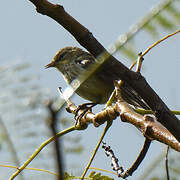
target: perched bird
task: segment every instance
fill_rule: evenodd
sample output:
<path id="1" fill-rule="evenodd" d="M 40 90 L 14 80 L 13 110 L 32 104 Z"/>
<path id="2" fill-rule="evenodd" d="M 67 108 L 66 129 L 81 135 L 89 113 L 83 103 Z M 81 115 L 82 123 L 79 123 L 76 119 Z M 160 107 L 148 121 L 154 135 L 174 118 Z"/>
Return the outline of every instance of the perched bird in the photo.
<path id="1" fill-rule="evenodd" d="M 83 98 L 88 100 L 94 103 L 100 104 L 104 104 L 108 99 L 112 92 L 114 88 L 114 80 L 119 80 L 118 74 L 116 71 L 119 61 L 114 61 L 116 62 L 112 62 L 112 66 L 108 66 L 108 67 L 103 64 L 91 75 L 80 85 L 76 91 L 77 94 Z M 78 78 L 90 69 L 91 65 L 95 64 L 97 62 L 96 61 L 95 57 L 91 54 L 82 50 L 82 49 L 75 47 L 66 47 L 64 48 L 59 50 L 57 54 L 56 54 L 51 62 L 45 66 L 47 68 L 54 67 L 58 69 L 62 74 L 67 84 L 69 84 L 74 80 Z M 141 107 L 147 109 L 149 108 L 146 104 L 138 95 L 132 88 L 125 83 L 123 83 L 121 92 L 122 94 L 122 98 L 128 103 L 136 107 Z M 116 67 L 116 69 L 114 69 L 114 64 Z"/>

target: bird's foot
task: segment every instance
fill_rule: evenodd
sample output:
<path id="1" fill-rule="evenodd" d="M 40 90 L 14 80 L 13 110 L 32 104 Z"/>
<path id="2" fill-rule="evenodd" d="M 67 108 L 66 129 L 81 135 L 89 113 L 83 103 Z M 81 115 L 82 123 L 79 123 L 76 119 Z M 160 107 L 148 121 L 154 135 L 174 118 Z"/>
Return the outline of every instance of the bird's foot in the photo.
<path id="1" fill-rule="evenodd" d="M 76 127 L 79 122 L 80 124 L 80 122 L 83 117 L 88 111 L 91 112 L 92 112 L 92 108 L 98 104 L 96 103 L 85 103 L 83 104 L 78 106 L 77 110 L 76 108 L 75 121 L 75 125 Z M 80 113 L 78 112 L 83 111 Z"/>

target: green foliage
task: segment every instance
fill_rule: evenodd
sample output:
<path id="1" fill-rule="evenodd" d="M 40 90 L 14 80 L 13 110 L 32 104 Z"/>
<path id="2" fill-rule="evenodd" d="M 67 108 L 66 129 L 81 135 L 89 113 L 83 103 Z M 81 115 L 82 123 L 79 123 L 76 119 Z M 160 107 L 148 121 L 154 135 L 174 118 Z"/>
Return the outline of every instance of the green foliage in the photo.
<path id="1" fill-rule="evenodd" d="M 170 4 L 167 8 L 166 6 L 166 12 L 170 14 L 169 15 L 173 16 L 173 19 L 178 22 L 180 21 L 180 13 L 178 9 L 174 6 Z"/>
<path id="2" fill-rule="evenodd" d="M 92 172 L 91 172 L 89 176 L 86 178 L 84 179 L 93 180 L 112 180 L 114 179 L 107 176 L 101 175 L 101 173 L 97 173 L 94 171 Z M 79 179 L 81 178 L 75 177 L 77 176 L 69 175 L 66 171 L 64 174 L 64 180 L 68 180 Z"/>
<path id="3" fill-rule="evenodd" d="M 84 148 L 84 147 L 80 145 L 78 147 L 74 142 L 75 146 L 74 148 L 72 147 L 65 148 L 64 152 L 65 150 L 65 153 L 77 154 L 81 154 L 83 152 Z"/>
<path id="4" fill-rule="evenodd" d="M 71 175 L 69 175 L 66 171 L 64 174 L 64 180 L 71 180 L 77 178 L 75 176 Z"/>
<path id="5" fill-rule="evenodd" d="M 160 14 L 156 16 L 155 19 L 157 21 L 158 25 L 159 25 L 163 28 L 169 30 L 175 29 L 174 28 L 174 24 L 167 19 L 167 18 Z"/>
<path id="6" fill-rule="evenodd" d="M 173 31 L 178 28 L 180 21 L 180 11 L 177 7 L 177 4 L 180 2 L 176 0 L 164 0 L 164 1 L 153 8 L 138 22 L 125 34 L 120 36 L 119 40 L 117 41 L 113 47 L 113 49 L 115 49 L 113 53 L 117 51 L 119 51 L 127 57 L 132 60 L 136 59 L 139 52 L 138 52 L 134 46 L 134 48 L 130 48 L 128 47 L 132 47 L 132 41 L 137 34 L 137 33 L 141 31 L 145 31 L 149 35 L 156 40 L 162 31 L 159 31 L 159 28 L 162 28 L 164 30 Z"/>
<path id="7" fill-rule="evenodd" d="M 122 54 L 124 54 L 129 58 L 134 60 L 135 58 L 136 60 L 137 55 L 136 51 L 133 49 L 128 47 L 130 46 L 127 45 L 123 47 L 122 47 L 120 51 L 121 51 Z"/>
<path id="8" fill-rule="evenodd" d="M 153 24 L 155 23 L 149 22 L 144 26 L 144 30 L 149 33 L 152 37 L 156 38 L 158 36 L 158 32 L 156 26 Z"/>
<path id="9" fill-rule="evenodd" d="M 93 180 L 112 180 L 114 179 L 107 176 L 101 175 L 101 173 L 97 173 L 94 171 L 92 171 L 88 177 Z"/>

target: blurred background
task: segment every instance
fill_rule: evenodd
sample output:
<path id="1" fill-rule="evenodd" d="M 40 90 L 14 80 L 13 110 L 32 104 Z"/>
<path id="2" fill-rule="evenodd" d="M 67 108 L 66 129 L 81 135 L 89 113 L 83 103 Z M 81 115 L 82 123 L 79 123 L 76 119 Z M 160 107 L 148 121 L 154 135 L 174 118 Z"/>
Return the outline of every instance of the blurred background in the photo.
<path id="1" fill-rule="evenodd" d="M 48 17 L 37 13 L 34 6 L 30 1 L 16 0 L 13 1 L 7 0 L 1 2 L 0 11 L 1 26 L 0 31 L 0 47 L 1 51 L 0 56 L 0 158 L 0 165 L 13 165 L 22 164 L 39 146 L 44 141 L 51 136 L 51 132 L 49 128 L 47 119 L 49 114 L 44 102 L 50 99 L 54 100 L 56 106 L 61 103 L 60 96 L 57 89 L 60 85 L 64 91 L 66 85 L 59 72 L 54 69 L 45 69 L 44 66 L 49 63 L 58 50 L 66 46 L 80 46 L 69 33 L 53 20 Z M 63 0 L 59 1 L 51 0 L 52 3 L 58 3 L 64 6 L 65 10 L 92 32 L 94 36 L 122 62 L 128 67 L 135 60 L 138 53 L 145 50 L 152 44 L 166 35 L 180 28 L 180 0 L 167 0 L 159 1 L 155 0 L 145 1 L 141 0 L 137 1 L 125 0 L 127 1 L 113 1 L 93 0 L 89 1 L 77 0 Z M 179 79 L 180 75 L 180 47 L 180 34 L 177 34 L 156 47 L 145 56 L 142 72 L 148 82 L 151 86 L 171 109 L 176 110 L 180 110 L 180 97 L 179 93 L 180 89 Z M 77 176 L 81 174 L 91 155 L 98 141 L 104 127 L 94 128 L 91 124 L 85 131 L 73 132 L 63 138 L 64 161 L 67 172 Z M 114 122 L 105 139 L 106 143 L 111 146 L 123 167 L 127 169 L 136 158 L 143 144 L 144 138 L 140 132 L 130 124 L 122 123 L 118 117 Z M 157 142 L 153 142 L 145 159 L 138 169 L 129 180 L 150 179 L 165 179 L 165 174 L 164 159 L 166 146 Z M 56 171 L 53 146 L 51 143 L 37 156 L 29 166 L 30 167 L 45 169 L 55 172 Z M 15 179 L 56 179 L 56 176 L 48 173 L 29 170 L 25 170 Z M 111 170 L 110 161 L 105 155 L 103 150 L 100 148 L 92 166 L 103 169 Z M 171 175 L 174 179 L 178 179 L 180 172 L 176 172 L 180 167 L 180 158 L 179 154 L 172 150 L 170 150 Z M 62 111 L 59 116 L 58 127 L 59 131 L 73 125 L 74 121 L 72 114 Z M 0 180 L 8 179 L 16 169 L 6 167 L 0 167 Z M 77 104 L 87 102 L 74 94 L 71 100 Z M 115 176 L 102 172 L 110 177 L 118 178 Z M 96 108 L 97 111 L 103 108 L 102 106 Z"/>

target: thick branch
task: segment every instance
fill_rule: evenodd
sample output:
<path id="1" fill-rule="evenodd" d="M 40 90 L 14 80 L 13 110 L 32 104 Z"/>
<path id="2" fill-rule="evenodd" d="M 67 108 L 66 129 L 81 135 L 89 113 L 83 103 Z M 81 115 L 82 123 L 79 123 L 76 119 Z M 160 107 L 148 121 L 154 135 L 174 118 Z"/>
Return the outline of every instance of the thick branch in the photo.
<path id="1" fill-rule="evenodd" d="M 45 0 L 29 0 L 37 7 L 37 11 L 42 14 L 49 16 L 61 25 L 74 36 L 75 39 L 91 53 L 96 57 L 103 53 L 105 54 L 107 58 L 103 65 L 97 70 L 101 75 L 101 72 L 105 70 L 107 71 L 113 68 L 117 74 L 119 78 L 125 82 L 135 90 L 145 101 L 154 112 L 159 122 L 165 126 L 177 139 L 180 143 L 180 122 L 155 92 L 149 85 L 144 78 L 138 73 L 131 71 L 107 52 L 103 46 L 98 42 L 88 30 L 72 17 L 67 13 L 65 11 L 63 7 L 59 5 L 54 5 L 49 2 Z"/>
<path id="2" fill-rule="evenodd" d="M 80 129 L 84 129 L 84 127 L 87 127 L 87 124 L 92 123 L 97 127 L 107 121 L 115 120 L 119 114 L 120 114 L 122 121 L 130 123 L 134 125 L 137 129 L 141 131 L 144 136 L 152 140 L 156 140 L 163 143 L 180 152 L 180 144 L 176 139 L 166 128 L 156 121 L 156 119 L 152 118 L 153 117 L 147 115 L 143 116 L 135 112 L 126 102 L 117 100 L 119 101 L 113 106 L 109 107 L 96 114 L 94 114 L 91 112 L 87 112 L 81 119 L 80 124 L 75 128 Z M 79 110 L 77 114 L 77 108 L 79 108 L 72 103 L 73 102 L 68 101 L 68 107 L 66 108 L 68 112 L 72 113 L 77 115 L 80 116 L 83 111 L 84 110 Z"/>

